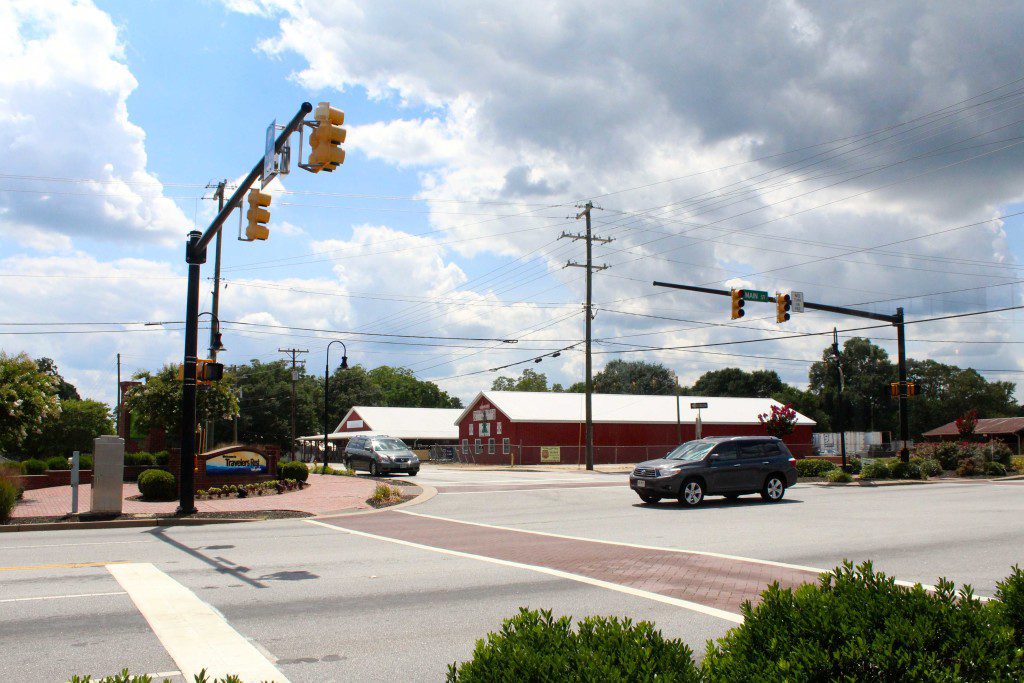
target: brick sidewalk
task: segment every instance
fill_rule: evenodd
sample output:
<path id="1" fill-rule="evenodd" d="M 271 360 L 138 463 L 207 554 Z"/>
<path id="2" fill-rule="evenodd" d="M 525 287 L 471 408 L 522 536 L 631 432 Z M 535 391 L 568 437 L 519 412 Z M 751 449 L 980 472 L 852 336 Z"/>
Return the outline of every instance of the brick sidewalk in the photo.
<path id="1" fill-rule="evenodd" d="M 230 512 L 272 510 L 295 510 L 319 515 L 346 510 L 371 508 L 365 502 L 372 494 L 377 482 L 359 477 L 328 476 L 311 474 L 308 481 L 312 485 L 302 490 L 280 494 L 228 499 L 196 500 L 196 506 L 200 512 Z M 69 485 L 25 491 L 23 500 L 18 502 L 12 513 L 13 519 L 33 517 L 60 517 L 71 511 L 71 490 Z M 125 500 L 122 512 L 132 514 L 172 514 L 177 506 L 177 501 L 165 502 L 149 502 Z M 90 508 L 90 486 L 79 486 L 79 512 L 88 512 Z M 125 498 L 140 495 L 136 484 L 125 482 L 124 489 Z"/>
<path id="2" fill-rule="evenodd" d="M 559 570 L 646 591 L 660 594 L 735 613 L 746 599 L 756 603 L 763 589 L 776 580 L 786 588 L 817 581 L 818 573 L 742 560 L 734 560 L 694 553 L 642 548 L 553 537 L 511 530 L 490 528 L 452 521 L 407 515 L 400 512 L 383 512 L 378 514 L 323 520 L 335 526 L 435 547 Z"/>

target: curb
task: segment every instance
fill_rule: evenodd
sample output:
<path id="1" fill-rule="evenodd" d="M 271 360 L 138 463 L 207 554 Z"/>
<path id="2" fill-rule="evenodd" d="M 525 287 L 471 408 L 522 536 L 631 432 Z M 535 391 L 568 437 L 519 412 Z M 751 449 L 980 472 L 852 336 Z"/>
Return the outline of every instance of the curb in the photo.
<path id="1" fill-rule="evenodd" d="M 415 484 L 422 489 L 421 493 L 411 500 L 395 505 L 379 508 L 352 510 L 342 510 L 323 513 L 306 519 L 315 519 L 332 518 L 344 516 L 361 515 L 371 514 L 400 509 L 421 504 L 431 499 L 437 495 L 437 491 L 434 487 L 424 484 Z"/>
<path id="2" fill-rule="evenodd" d="M 860 481 L 843 483 L 839 482 L 805 482 L 811 485 L 822 487 L 864 487 L 868 488 L 913 485 L 925 485 L 938 483 L 942 483 L 942 480 L 870 480 L 866 481 Z"/>
<path id="3" fill-rule="evenodd" d="M 0 533 L 65 530 L 76 529 L 99 529 L 166 526 L 202 526 L 216 524 L 241 523 L 267 521 L 259 518 L 178 518 L 170 517 L 166 518 L 72 522 L 61 522 L 26 524 L 14 524 L 0 525 Z"/>

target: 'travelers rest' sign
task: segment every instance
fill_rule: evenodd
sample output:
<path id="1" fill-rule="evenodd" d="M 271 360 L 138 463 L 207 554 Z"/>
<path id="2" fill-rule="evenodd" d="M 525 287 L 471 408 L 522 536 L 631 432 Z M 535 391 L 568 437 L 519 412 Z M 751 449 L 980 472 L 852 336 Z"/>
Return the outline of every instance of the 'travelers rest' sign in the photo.
<path id="1" fill-rule="evenodd" d="M 268 466 L 266 458 L 258 452 L 244 450 L 239 450 L 215 456 L 206 460 L 205 467 L 207 475 L 227 475 L 247 473 L 258 473 L 262 474 L 268 472 Z"/>

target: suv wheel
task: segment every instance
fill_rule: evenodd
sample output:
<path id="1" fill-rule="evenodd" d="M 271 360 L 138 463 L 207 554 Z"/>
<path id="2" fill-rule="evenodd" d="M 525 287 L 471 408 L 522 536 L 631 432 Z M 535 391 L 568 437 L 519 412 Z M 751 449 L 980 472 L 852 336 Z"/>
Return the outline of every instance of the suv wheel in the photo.
<path id="1" fill-rule="evenodd" d="M 659 496 L 647 493 L 638 494 L 641 500 L 645 503 L 651 504 L 655 504 L 661 501 L 661 496 Z"/>
<path id="2" fill-rule="evenodd" d="M 775 474 L 769 476 L 765 482 L 761 495 L 764 500 L 770 502 L 777 502 L 782 500 L 786 488 L 785 483 L 779 475 Z"/>
<path id="3" fill-rule="evenodd" d="M 704 497 L 703 487 L 700 481 L 695 479 L 685 481 L 680 491 L 679 502 L 689 507 L 694 507 L 700 504 Z"/>

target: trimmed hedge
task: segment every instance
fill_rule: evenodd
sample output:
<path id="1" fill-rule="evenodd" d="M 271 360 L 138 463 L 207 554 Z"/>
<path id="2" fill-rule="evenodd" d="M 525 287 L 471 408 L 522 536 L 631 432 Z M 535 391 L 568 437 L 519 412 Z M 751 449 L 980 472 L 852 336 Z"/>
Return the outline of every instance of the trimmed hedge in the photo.
<path id="1" fill-rule="evenodd" d="M 836 464 L 830 461 L 818 458 L 806 458 L 797 460 L 796 465 L 799 477 L 823 477 L 830 471 L 837 468 Z"/>
<path id="2" fill-rule="evenodd" d="M 79 466 L 80 470 L 93 470 L 93 457 L 90 455 L 79 455 Z"/>
<path id="3" fill-rule="evenodd" d="M 54 456 L 47 459 L 46 462 L 47 469 L 52 470 L 68 470 L 72 468 L 68 458 L 60 456 Z"/>
<path id="4" fill-rule="evenodd" d="M 835 483 L 848 483 L 853 480 L 853 476 L 839 468 L 836 468 L 829 471 L 825 474 L 825 478 L 828 482 Z"/>
<path id="5" fill-rule="evenodd" d="M 141 473 L 138 479 L 138 486 L 144 500 L 159 501 L 174 500 L 177 496 L 177 486 L 175 477 L 168 471 L 157 469 L 150 469 Z"/>
<path id="6" fill-rule="evenodd" d="M 124 466 L 145 467 L 153 467 L 155 464 L 153 455 L 147 452 L 139 452 L 135 453 L 125 453 L 124 458 Z"/>
<path id="7" fill-rule="evenodd" d="M 862 479 L 887 479 L 892 478 L 892 473 L 890 464 L 884 460 L 879 459 L 863 466 L 860 475 Z"/>
<path id="8" fill-rule="evenodd" d="M 629 619 L 589 617 L 579 621 L 575 631 L 570 617 L 554 618 L 549 610 L 536 611 L 520 608 L 519 614 L 504 621 L 500 632 L 488 634 L 486 639 L 478 640 L 471 661 L 449 665 L 447 681 L 463 683 L 490 683 L 494 681 L 564 681 L 568 682 L 595 681 L 650 681 L 679 682 L 700 681 L 700 676 L 689 647 L 680 640 L 666 638 L 649 622 L 634 623 Z"/>
<path id="9" fill-rule="evenodd" d="M 295 461 L 287 461 L 289 462 L 279 463 L 277 475 L 279 479 L 294 479 L 303 482 L 307 481 L 309 475 L 309 471 L 307 467 L 304 463 Z"/>
<path id="10" fill-rule="evenodd" d="M 47 468 L 46 462 L 33 458 L 22 462 L 22 470 L 27 475 L 37 475 L 44 474 Z"/>

